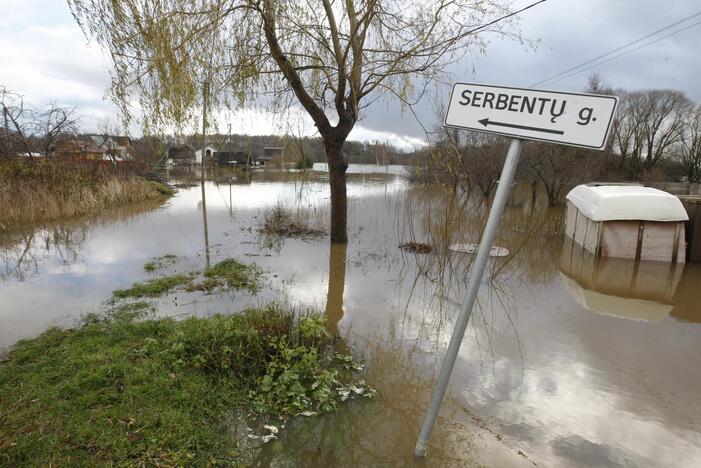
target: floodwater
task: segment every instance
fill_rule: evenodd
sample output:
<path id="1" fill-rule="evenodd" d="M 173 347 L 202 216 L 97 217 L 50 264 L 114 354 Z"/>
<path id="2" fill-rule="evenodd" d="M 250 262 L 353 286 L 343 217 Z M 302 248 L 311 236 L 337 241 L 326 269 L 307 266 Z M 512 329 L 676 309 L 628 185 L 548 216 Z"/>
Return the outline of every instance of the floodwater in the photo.
<path id="1" fill-rule="evenodd" d="M 366 380 L 378 390 L 377 398 L 352 402 L 334 414 L 291 421 L 278 441 L 268 443 L 253 462 L 261 466 L 332 465 L 349 466 L 552 466 L 595 467 L 652 466 L 679 467 L 699 466 L 701 449 L 701 265 L 638 264 L 614 259 L 596 259 L 566 241 L 562 233 L 563 211 L 530 204 L 530 194 L 515 192 L 505 213 L 497 243 L 511 254 L 493 258 L 459 355 L 446 399 L 425 460 L 415 462 L 411 453 L 447 345 L 473 256 L 449 249 L 452 244 L 477 242 L 488 211 L 483 202 L 456 196 L 441 187 L 414 185 L 404 177 L 409 170 L 351 166 L 349 181 L 349 245 L 331 247 L 327 239 L 273 241 L 256 232 L 266 208 L 280 203 L 321 226 L 328 220 L 328 175 L 319 166 L 305 175 L 270 171 L 249 173 L 219 172 L 207 176 L 205 212 L 196 173 L 172 175 L 186 186 L 163 207 L 134 206 L 97 217 L 70 220 L 37 229 L 0 235 L 0 348 L 35 335 L 51 325 L 70 325 L 82 314 L 96 310 L 113 290 L 150 277 L 142 267 L 152 257 L 172 253 L 181 257 L 173 270 L 199 268 L 230 255 L 268 269 L 268 285 L 259 294 L 231 293 L 209 295 L 177 293 L 158 300 L 160 312 L 170 315 L 232 313 L 247 305 L 283 298 L 290 303 L 316 307 L 327 315 L 330 330 L 340 335 L 353 354 L 366 362 Z M 397 247 L 407 241 L 426 242 L 435 248 L 431 254 L 412 254 Z"/>

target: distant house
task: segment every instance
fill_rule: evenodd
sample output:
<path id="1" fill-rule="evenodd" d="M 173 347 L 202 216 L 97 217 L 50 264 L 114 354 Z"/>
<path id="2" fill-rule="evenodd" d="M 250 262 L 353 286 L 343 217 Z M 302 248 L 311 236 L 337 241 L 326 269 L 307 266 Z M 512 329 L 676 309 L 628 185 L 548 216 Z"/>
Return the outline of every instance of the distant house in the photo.
<path id="1" fill-rule="evenodd" d="M 205 151 L 206 161 L 211 160 L 212 156 L 216 153 L 216 149 L 212 146 L 210 145 L 206 145 L 205 147 Z M 202 149 L 200 148 L 195 151 L 195 163 L 198 164 L 202 164 Z"/>
<path id="2" fill-rule="evenodd" d="M 284 155 L 284 148 L 282 147 L 264 146 L 263 151 L 263 155 L 258 158 L 262 166 L 276 168 L 280 169 L 285 166 Z"/>
<path id="3" fill-rule="evenodd" d="M 122 162 L 131 160 L 130 150 L 131 146 L 131 141 L 129 137 L 124 136 L 98 135 L 90 134 L 62 139 L 55 144 L 52 151 L 53 156 L 63 160 L 78 161 L 84 160 L 91 161 L 103 161 Z"/>
<path id="4" fill-rule="evenodd" d="M 191 145 L 182 144 L 180 145 L 174 145 L 168 148 L 168 159 L 176 164 L 181 163 L 195 163 L 195 152 Z"/>
<path id="5" fill-rule="evenodd" d="M 91 139 L 103 153 L 102 160 L 116 161 L 127 161 L 132 159 L 130 152 L 131 150 L 131 139 L 127 136 L 106 135 L 94 134 L 89 134 L 84 136 Z"/>
<path id="6" fill-rule="evenodd" d="M 105 153 L 103 149 L 99 146 L 89 137 L 76 136 L 60 140 L 54 145 L 52 153 L 55 158 L 67 161 L 79 161 L 83 160 L 92 161 L 100 161 L 104 160 Z"/>

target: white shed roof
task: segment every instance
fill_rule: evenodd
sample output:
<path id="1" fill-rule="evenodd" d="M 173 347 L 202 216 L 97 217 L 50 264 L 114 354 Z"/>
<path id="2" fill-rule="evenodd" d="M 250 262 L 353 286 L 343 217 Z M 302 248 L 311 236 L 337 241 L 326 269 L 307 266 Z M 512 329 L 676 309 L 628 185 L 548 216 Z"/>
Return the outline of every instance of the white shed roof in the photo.
<path id="1" fill-rule="evenodd" d="M 576 206 L 585 216 L 594 221 L 627 220 L 662 221 L 685 221 L 689 219 L 687 214 L 680 200 L 675 196 L 664 191 L 648 187 L 629 185 L 579 185 L 569 192 L 566 198 Z"/>

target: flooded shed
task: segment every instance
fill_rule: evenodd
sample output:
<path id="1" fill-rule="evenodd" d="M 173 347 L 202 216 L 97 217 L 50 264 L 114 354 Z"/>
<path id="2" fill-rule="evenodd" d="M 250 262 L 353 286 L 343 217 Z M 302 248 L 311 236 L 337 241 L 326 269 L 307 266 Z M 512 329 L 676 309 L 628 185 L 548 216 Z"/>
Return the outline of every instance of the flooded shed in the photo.
<path id="1" fill-rule="evenodd" d="M 686 248 L 684 225 L 688 218 L 686 211 L 677 197 L 661 190 L 637 185 L 588 184 L 575 187 L 567 196 L 567 211 L 565 233 L 578 244 L 597 256 L 684 263 Z"/>

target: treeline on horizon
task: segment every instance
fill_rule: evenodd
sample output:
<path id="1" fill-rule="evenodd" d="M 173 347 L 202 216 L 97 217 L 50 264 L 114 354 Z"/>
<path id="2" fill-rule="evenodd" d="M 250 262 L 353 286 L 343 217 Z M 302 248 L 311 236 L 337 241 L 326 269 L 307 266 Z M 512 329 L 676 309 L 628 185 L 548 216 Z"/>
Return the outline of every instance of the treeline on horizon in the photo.
<path id="1" fill-rule="evenodd" d="M 585 92 L 620 96 L 619 107 L 604 152 L 540 142 L 528 142 L 524 147 L 516 180 L 532 185 L 534 195 L 543 189 L 551 206 L 562 202 L 567 191 L 577 184 L 594 181 L 620 182 L 625 181 L 656 182 L 666 181 L 701 182 L 701 106 L 679 91 L 663 89 L 632 91 L 608 87 L 598 75 L 591 75 Z M 388 143 L 346 141 L 342 149 L 348 164 L 400 164 L 414 166 L 414 178 L 424 182 L 439 182 L 465 192 L 475 192 L 486 197 L 492 193 L 498 179 L 508 146 L 508 139 L 496 135 L 446 128 L 439 124 L 427 137 L 430 145 L 420 150 L 406 153 Z M 75 109 L 52 106 L 37 110 L 23 102 L 21 96 L 0 86 L 0 101 L 4 122 L 0 128 L 0 156 L 21 153 L 43 153 L 60 139 L 81 136 Z M 264 146 L 284 146 L 287 161 L 327 162 L 321 138 L 293 135 L 249 135 L 216 133 L 207 136 L 207 143 L 218 151 L 241 152 L 262 156 Z M 169 146 L 188 143 L 194 150 L 202 147 L 202 134 L 180 136 L 144 136 L 132 139 L 131 153 L 134 158 L 154 164 L 163 161 Z M 120 133 L 117 124 L 97 123 L 101 133 Z"/>

